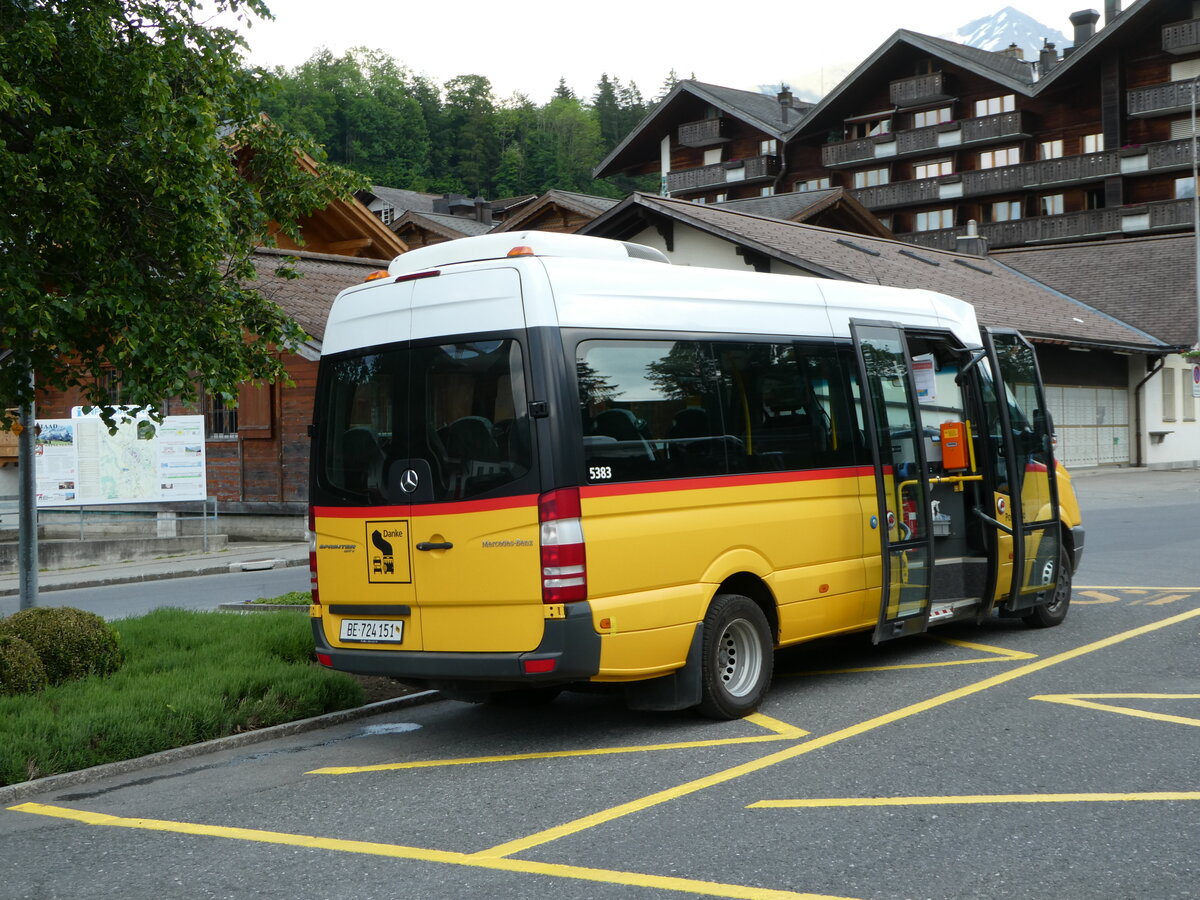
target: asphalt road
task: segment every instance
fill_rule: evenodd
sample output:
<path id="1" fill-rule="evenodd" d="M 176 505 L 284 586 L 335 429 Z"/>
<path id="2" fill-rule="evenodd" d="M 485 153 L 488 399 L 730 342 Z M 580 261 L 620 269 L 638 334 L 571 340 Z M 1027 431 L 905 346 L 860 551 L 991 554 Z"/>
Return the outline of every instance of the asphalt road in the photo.
<path id="1" fill-rule="evenodd" d="M 0 811 L 0 897 L 245 898 L 667 898 L 671 897 L 999 898 L 1182 900 L 1195 897 L 1200 877 L 1200 781 L 1196 769 L 1200 717 L 1200 578 L 1185 539 L 1200 473 L 1134 473 L 1131 487 L 1117 483 L 1124 475 L 1079 479 L 1088 525 L 1088 556 L 1068 620 L 1059 628 L 1034 631 L 1012 622 L 952 626 L 876 647 L 860 637 L 807 645 L 778 655 L 776 681 L 760 716 L 736 722 L 711 723 L 690 714 L 629 713 L 614 697 L 568 694 L 541 710 L 518 710 L 442 702 L 29 797 Z"/>

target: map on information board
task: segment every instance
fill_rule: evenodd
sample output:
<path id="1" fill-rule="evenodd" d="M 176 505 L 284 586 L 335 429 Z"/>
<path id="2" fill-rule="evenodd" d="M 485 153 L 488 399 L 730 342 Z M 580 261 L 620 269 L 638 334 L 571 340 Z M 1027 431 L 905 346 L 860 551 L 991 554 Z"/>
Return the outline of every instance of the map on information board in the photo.
<path id="1" fill-rule="evenodd" d="M 207 495 L 203 416 L 169 416 L 157 425 L 145 413 L 120 426 L 112 435 L 97 415 L 85 415 L 77 408 L 72 419 L 39 420 L 35 454 L 35 475 L 38 506 L 185 501 L 204 500 Z"/>

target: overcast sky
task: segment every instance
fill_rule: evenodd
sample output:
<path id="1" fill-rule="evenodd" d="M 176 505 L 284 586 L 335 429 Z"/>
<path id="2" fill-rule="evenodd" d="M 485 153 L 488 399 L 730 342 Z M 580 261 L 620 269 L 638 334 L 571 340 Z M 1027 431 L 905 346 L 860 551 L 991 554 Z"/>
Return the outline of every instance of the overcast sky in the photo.
<path id="1" fill-rule="evenodd" d="M 764 3 L 700 0 L 684 3 L 649 0 L 513 0 L 438 0 L 414 3 L 377 0 L 267 0 L 276 20 L 255 22 L 246 33 L 251 49 L 248 60 L 262 66 L 296 67 L 322 46 L 337 54 L 358 45 L 383 50 L 415 72 L 425 74 L 440 83 L 462 73 L 488 76 L 500 100 L 519 90 L 544 104 L 562 76 L 578 95 L 589 99 L 602 72 L 637 84 L 647 99 L 655 97 L 672 67 L 681 76 L 751 91 L 764 84 L 787 82 L 797 94 L 823 94 L 899 27 L 941 37 L 1009 5 L 1005 0 L 803 0 L 797 3 Z M 1076 0 L 1018 0 L 1010 5 L 1071 37 L 1070 13 L 1089 6 Z"/>

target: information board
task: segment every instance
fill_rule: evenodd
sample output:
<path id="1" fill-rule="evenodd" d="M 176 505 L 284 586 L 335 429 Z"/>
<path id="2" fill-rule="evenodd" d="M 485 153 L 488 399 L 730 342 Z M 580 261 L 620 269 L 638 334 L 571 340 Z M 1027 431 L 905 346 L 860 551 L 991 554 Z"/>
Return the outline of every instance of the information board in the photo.
<path id="1" fill-rule="evenodd" d="M 35 446 L 35 471 L 37 506 L 42 507 L 78 505 L 205 500 L 207 494 L 203 416 L 169 416 L 157 424 L 144 414 L 118 426 L 117 432 L 111 435 L 99 416 L 78 414 L 71 418 L 39 420 Z"/>

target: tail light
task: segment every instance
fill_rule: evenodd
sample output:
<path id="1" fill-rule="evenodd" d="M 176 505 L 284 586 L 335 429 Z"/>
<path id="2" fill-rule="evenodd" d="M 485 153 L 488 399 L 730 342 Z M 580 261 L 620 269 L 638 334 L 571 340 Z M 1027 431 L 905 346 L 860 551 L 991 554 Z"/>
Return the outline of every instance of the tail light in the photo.
<path id="1" fill-rule="evenodd" d="M 310 578 L 311 604 L 320 604 L 318 588 L 317 565 L 317 556 L 316 552 L 317 542 L 315 527 L 315 516 L 310 506 L 308 520 L 309 558 Z"/>
<path id="2" fill-rule="evenodd" d="M 585 548 L 581 520 L 581 506 L 578 488 L 565 488 L 542 494 L 539 498 L 539 512 L 542 577 L 542 599 L 545 604 L 583 601 L 587 597 Z"/>

